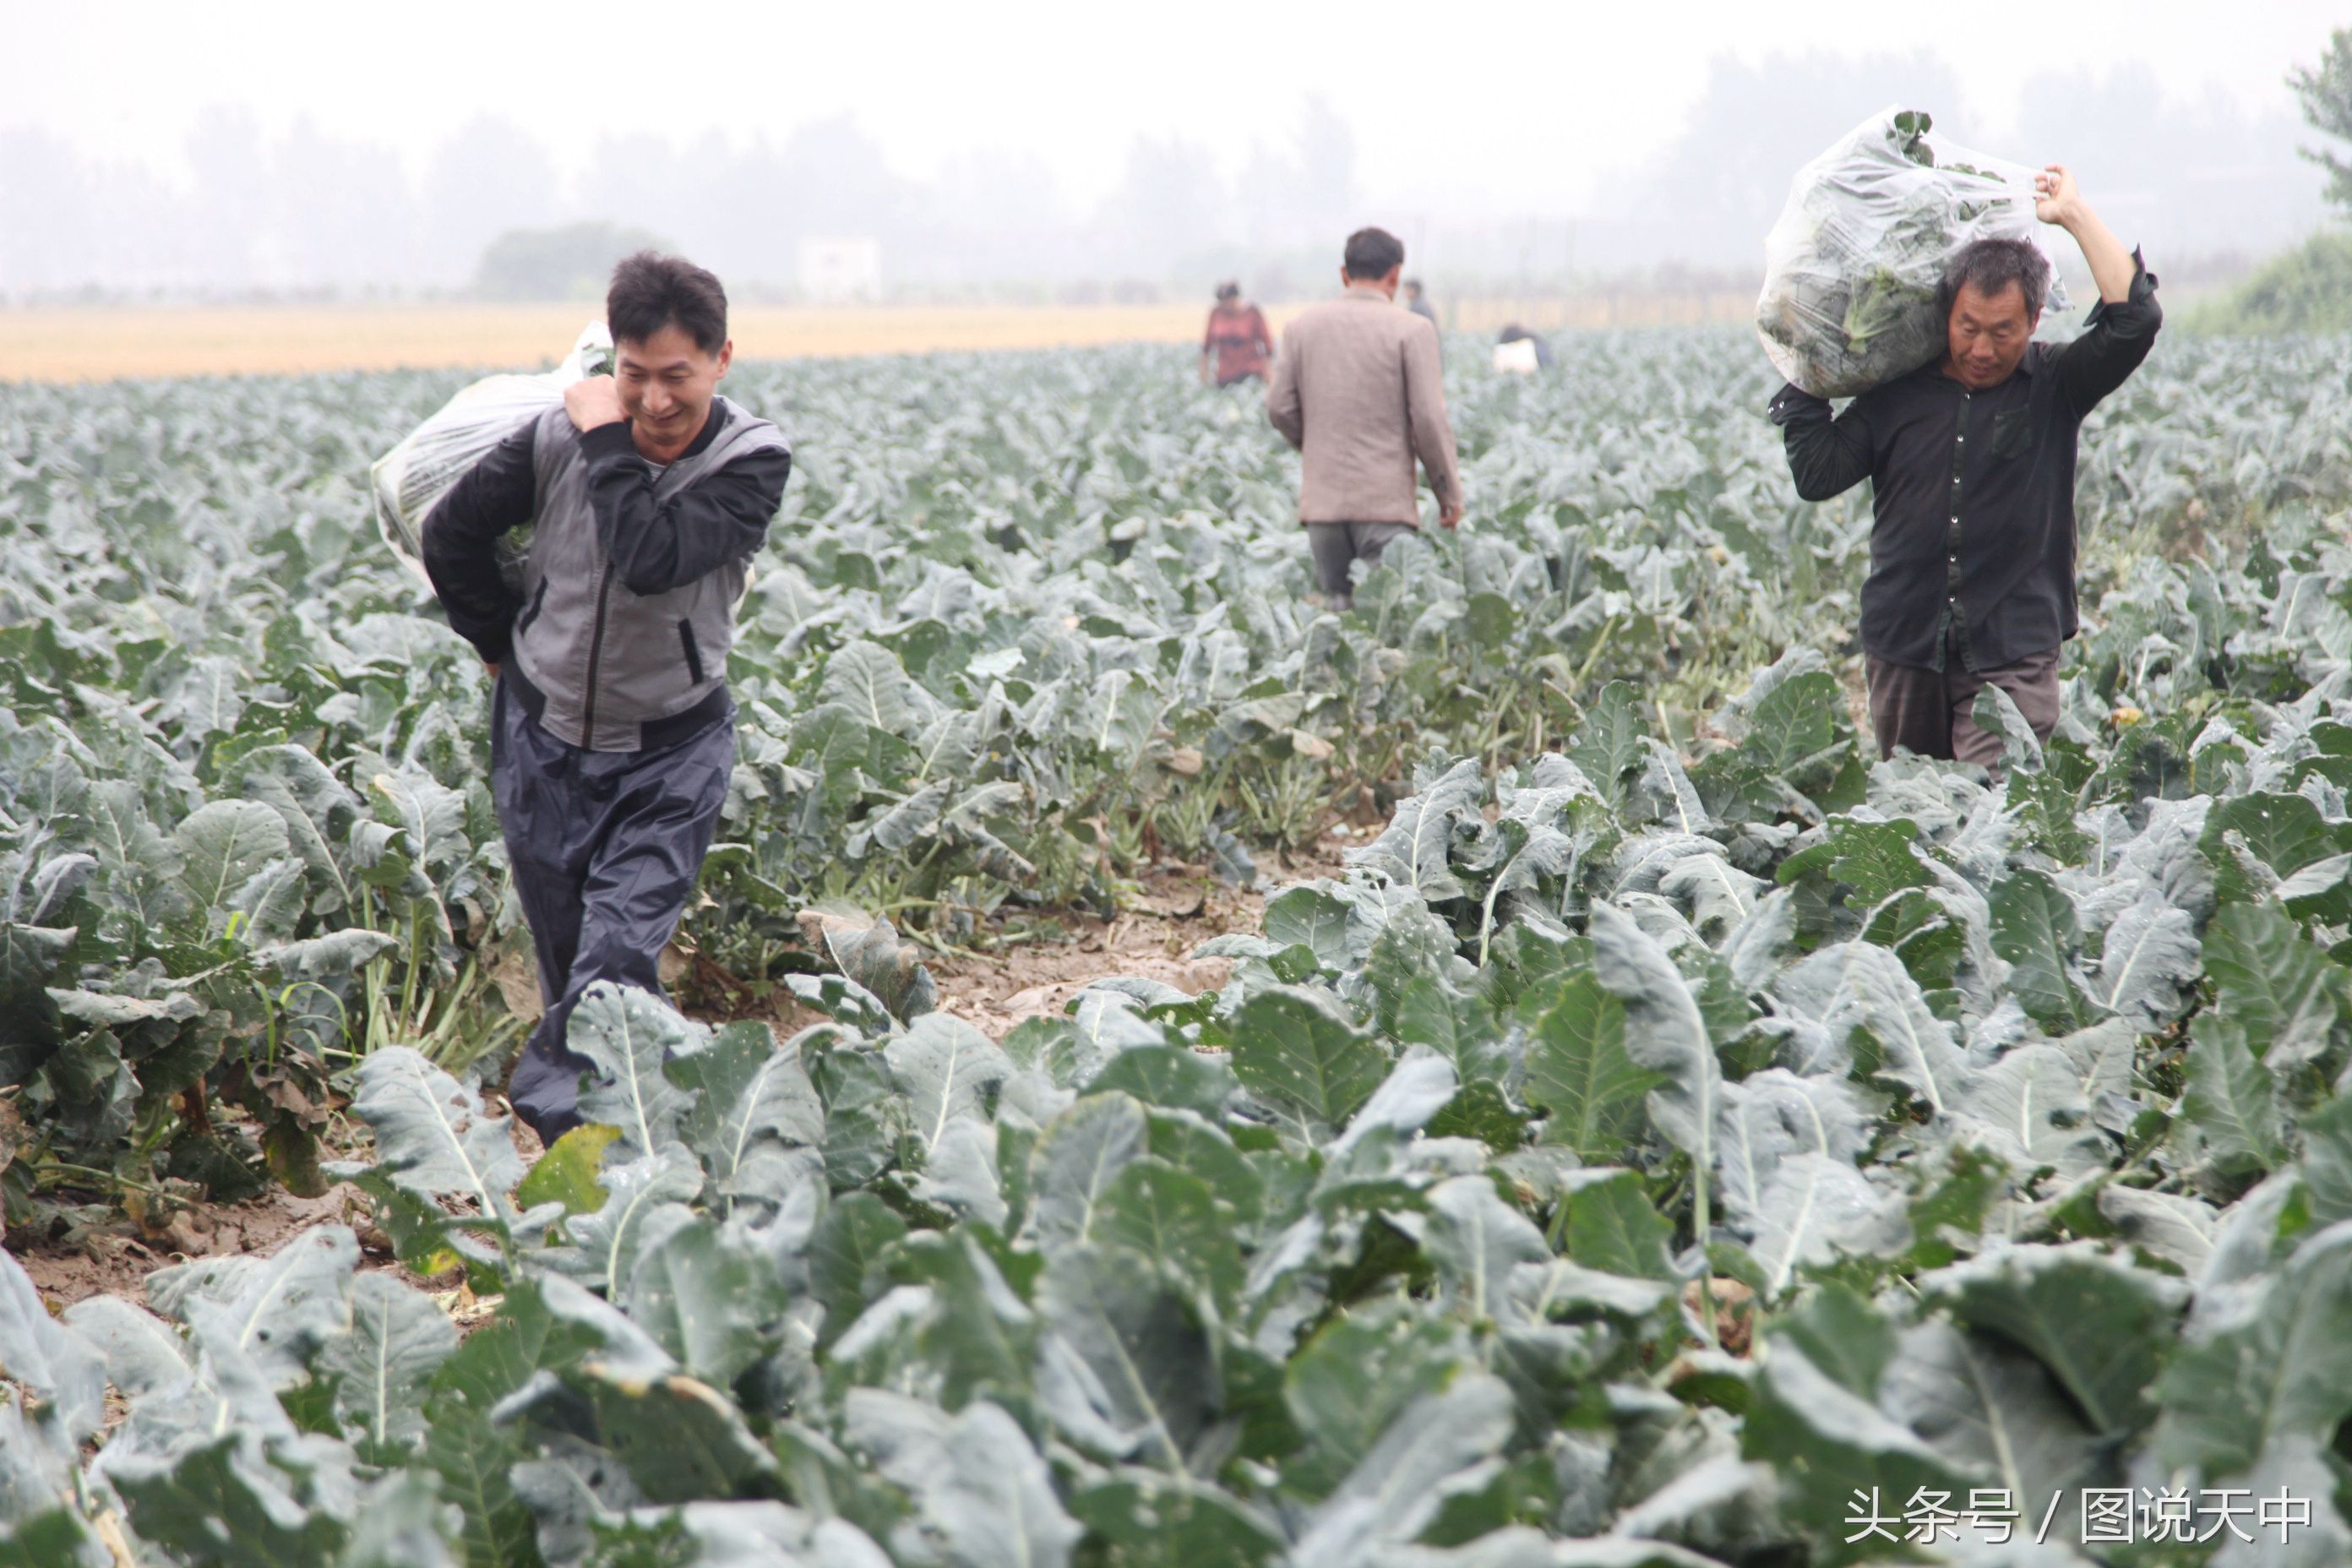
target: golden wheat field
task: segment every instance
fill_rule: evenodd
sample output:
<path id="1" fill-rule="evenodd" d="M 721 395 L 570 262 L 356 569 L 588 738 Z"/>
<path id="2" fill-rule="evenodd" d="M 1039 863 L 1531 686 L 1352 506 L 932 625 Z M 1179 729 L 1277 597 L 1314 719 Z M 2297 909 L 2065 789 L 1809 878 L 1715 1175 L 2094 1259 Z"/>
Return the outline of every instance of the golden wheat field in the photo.
<path id="1" fill-rule="evenodd" d="M 579 304 L 204 308 L 68 308 L 0 311 L 0 381 L 83 381 L 138 377 L 441 367 L 533 367 L 561 356 L 598 306 Z M 931 350 L 1045 347 L 1123 341 L 1184 341 L 1200 329 L 1201 314 L 1189 307 L 1000 308 L 737 309 L 730 322 L 738 355 L 755 359 L 863 354 Z"/>
<path id="2" fill-rule="evenodd" d="M 127 378 L 446 367 L 534 368 L 560 357 L 598 307 L 583 302 L 540 305 L 80 307 L 0 310 L 0 382 L 78 382 Z M 1198 305 L 894 307 L 822 309 L 738 307 L 730 321 L 738 356 L 752 359 L 845 356 L 934 351 L 1041 348 L 1125 342 L 1193 342 L 1203 326 L 1206 302 Z M 1483 333 L 1514 319 L 1538 329 L 1739 320 L 1748 308 L 1744 296 L 1668 296 L 1598 292 L 1568 298 L 1465 300 L 1449 307 L 1448 326 Z M 1276 331 L 1297 307 L 1273 306 L 1267 311 Z"/>

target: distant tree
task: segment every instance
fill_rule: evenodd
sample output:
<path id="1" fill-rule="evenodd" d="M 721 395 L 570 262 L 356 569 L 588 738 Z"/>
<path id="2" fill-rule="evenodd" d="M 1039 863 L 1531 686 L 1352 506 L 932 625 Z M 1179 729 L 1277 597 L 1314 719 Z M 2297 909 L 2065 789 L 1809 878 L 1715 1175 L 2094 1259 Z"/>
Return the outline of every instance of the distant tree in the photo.
<path id="1" fill-rule="evenodd" d="M 2326 135 L 2352 144 L 2352 27 L 2334 31 L 2328 47 L 2316 68 L 2299 68 L 2286 79 L 2301 100 L 2305 116 L 2313 127 Z M 2328 170 L 2327 198 L 2352 216 L 2352 162 L 2324 147 L 2303 149 L 2305 156 Z"/>
<path id="2" fill-rule="evenodd" d="M 1112 271 L 1161 279 L 1179 268 L 1181 258 L 1217 243 L 1228 231 L 1229 202 L 1214 160 L 1206 147 L 1176 133 L 1164 139 L 1139 136 L 1129 148 L 1124 182 L 1103 206 L 1097 222 L 1109 250 L 1104 258 Z"/>
<path id="3" fill-rule="evenodd" d="M 487 298 L 503 300 L 562 300 L 602 296 L 617 260 L 642 248 L 667 249 L 667 243 L 646 231 L 603 222 L 583 222 L 552 228 L 513 230 L 498 236 L 484 250 L 477 271 L 476 291 Z"/>
<path id="4" fill-rule="evenodd" d="M 1358 160 L 1353 128 L 1319 95 L 1310 95 L 1304 108 L 1298 139 L 1298 171 L 1301 182 L 1297 195 L 1314 219 L 1318 237 L 1334 229 L 1350 229 L 1360 198 L 1357 175 Z"/>
<path id="5" fill-rule="evenodd" d="M 263 281 L 282 289 L 327 291 L 405 284 L 414 277 L 422 259 L 416 237 L 420 223 L 412 191 L 395 152 L 389 144 L 371 139 L 345 139 L 327 133 L 307 118 L 298 118 L 272 152 L 260 248 L 268 266 Z"/>
<path id="6" fill-rule="evenodd" d="M 577 184 L 573 210 L 604 215 L 614 222 L 640 226 L 676 237 L 689 255 L 698 256 L 702 236 L 694 232 L 693 216 L 698 207 L 708 208 L 707 171 L 696 168 L 683 148 L 658 135 L 638 132 L 600 138 Z"/>
<path id="7" fill-rule="evenodd" d="M 2193 307 L 2189 321 L 2200 328 L 2234 333 L 2275 334 L 2336 333 L 2352 331 L 2352 234 L 2323 232 L 2312 235 L 2301 247 L 2270 259 L 2222 299 Z"/>
<path id="8" fill-rule="evenodd" d="M 2187 284 L 2191 258 L 2252 258 L 2296 243 L 2321 222 L 2328 210 L 2308 165 L 2294 154 L 2300 128 L 2285 100 L 2253 110 L 2215 88 L 2193 97 L 2169 97 L 2148 65 L 2128 60 L 2094 66 L 2075 65 L 2028 77 L 2021 84 L 2015 137 L 1982 150 L 2035 167 L 2053 161 L 2069 165 L 2116 232 L 2161 255 L 2166 286 Z"/>
<path id="9" fill-rule="evenodd" d="M 1853 57 L 1817 51 L 1750 62 L 1725 54 L 1709 59 L 1706 88 L 1688 111 L 1681 132 L 1635 181 L 1621 182 L 1595 228 L 1615 227 L 1627 261 L 1680 260 L 1702 267 L 1753 265 L 1762 239 L 1787 199 L 1793 174 L 1842 134 L 1888 103 L 1931 111 L 1939 132 L 1964 132 L 1969 119 L 1953 107 L 1961 100 L 1958 75 L 1948 62 L 1924 48 L 1908 56 Z"/>
<path id="10" fill-rule="evenodd" d="M 234 290 L 252 288 L 260 282 L 256 255 L 268 248 L 271 237 L 267 233 L 269 202 L 274 187 L 267 148 L 257 121 L 250 110 L 215 105 L 201 110 L 182 145 L 193 177 L 179 247 L 186 257 L 194 282 L 198 288 Z"/>
<path id="11" fill-rule="evenodd" d="M 118 282 L 104 266 L 89 172 L 73 141 L 54 132 L 28 123 L 0 127 L 0 291 L 28 295 Z"/>
<path id="12" fill-rule="evenodd" d="M 426 280 L 446 286 L 463 283 L 468 258 L 478 257 L 493 237 L 510 229 L 547 226 L 564 216 L 558 200 L 560 183 L 552 160 L 542 143 L 509 119 L 484 115 L 465 122 L 441 145 L 428 164 L 422 188 L 424 261 Z"/>

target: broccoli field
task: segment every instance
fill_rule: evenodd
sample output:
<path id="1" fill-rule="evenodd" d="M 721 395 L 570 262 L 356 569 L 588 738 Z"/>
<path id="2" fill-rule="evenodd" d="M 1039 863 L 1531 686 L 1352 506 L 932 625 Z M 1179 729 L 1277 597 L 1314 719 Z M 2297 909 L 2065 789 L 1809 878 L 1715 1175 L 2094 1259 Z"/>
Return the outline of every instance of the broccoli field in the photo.
<path id="1" fill-rule="evenodd" d="M 2168 339 L 2085 431 L 2079 493 L 2084 633 L 2064 654 L 2065 714 L 2046 748 L 1995 701 L 2006 775 L 1875 754 L 1854 726 L 1869 494 L 1797 501 L 1750 333 L 1581 336 L 1543 381 L 1451 363 L 1471 523 L 1392 546 L 1344 617 L 1318 611 L 1292 509 L 1297 469 L 1253 399 L 1195 389 L 1177 350 L 1138 348 L 743 366 L 726 389 L 793 438 L 796 472 L 740 617 L 738 764 L 669 1005 L 636 991 L 592 994 L 570 1037 L 599 1067 L 583 1128 L 529 1162 L 498 1096 L 529 986 L 488 785 L 485 673 L 373 531 L 366 465 L 465 380 L 449 372 L 0 388 L 0 1203 L 19 1251 L 275 1190 L 361 1189 L 366 1223 L 318 1225 L 271 1253 L 198 1257 L 58 1309 L 0 1251 L 0 1564 L 686 1568 L 1811 1568 L 1858 1563 L 2342 1564 L 2352 1543 L 2352 340 Z M 1232 977 L 1199 995 L 1116 972 L 997 1038 L 939 1006 L 940 955 L 1054 941 L 1176 868 L 1265 893 L 1256 928 L 1201 933 Z M 1368 824 L 1342 874 L 1282 886 L 1267 868 L 1340 820 Z"/>

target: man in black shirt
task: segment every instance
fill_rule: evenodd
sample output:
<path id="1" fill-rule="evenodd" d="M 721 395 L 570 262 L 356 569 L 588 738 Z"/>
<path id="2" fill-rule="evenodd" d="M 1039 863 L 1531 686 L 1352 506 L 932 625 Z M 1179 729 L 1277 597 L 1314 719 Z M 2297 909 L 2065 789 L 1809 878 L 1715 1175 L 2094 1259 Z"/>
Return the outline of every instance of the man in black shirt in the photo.
<path id="1" fill-rule="evenodd" d="M 1874 734 L 1883 757 L 1900 745 L 1918 754 L 1998 766 L 2002 742 L 1972 721 L 1975 697 L 1988 684 L 2008 691 L 2038 736 L 2046 739 L 2058 720 L 2058 648 L 2077 631 L 2074 498 L 2077 438 L 2082 420 L 2145 360 L 2161 321 L 2155 279 L 2082 199 L 2069 172 L 2054 164 L 2038 179 L 2037 216 L 2066 228 L 2079 245 L 2101 295 L 2083 335 L 2063 346 L 2032 342 L 2047 289 L 2047 264 L 2036 247 L 2019 240 L 1979 240 L 1955 256 L 1944 283 L 1948 343 L 1941 359 L 1864 394 L 1832 419 L 1829 402 L 1787 385 L 1770 404 L 1801 497 L 1826 500 L 1868 477 L 1874 491 L 1871 567 L 1862 593 L 1862 631 Z"/>

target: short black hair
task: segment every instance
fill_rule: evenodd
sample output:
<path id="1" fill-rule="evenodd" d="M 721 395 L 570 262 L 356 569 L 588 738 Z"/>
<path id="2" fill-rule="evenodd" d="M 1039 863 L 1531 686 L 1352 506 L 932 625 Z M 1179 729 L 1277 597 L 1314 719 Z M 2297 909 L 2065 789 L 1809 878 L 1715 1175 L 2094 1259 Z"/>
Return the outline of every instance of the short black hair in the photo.
<path id="1" fill-rule="evenodd" d="M 1215 290 L 1215 297 L 1220 300 L 1238 298 L 1241 292 L 1239 282 L 1233 280 L 1227 280 L 1218 284 Z"/>
<path id="2" fill-rule="evenodd" d="M 715 355 L 727 341 L 727 298 L 722 285 L 713 273 L 681 258 L 643 250 L 624 258 L 614 268 L 607 299 L 607 326 L 614 342 L 643 342 L 673 322 L 688 333 L 702 352 Z"/>
<path id="3" fill-rule="evenodd" d="M 1424 291 L 1423 280 L 1415 277 L 1403 279 L 1402 284 L 1405 290 L 1416 296 Z"/>
<path id="4" fill-rule="evenodd" d="M 2021 238 L 1981 238 L 1964 246 L 1948 263 L 1937 294 L 1941 312 L 1948 320 L 1963 285 L 1972 284 L 1988 296 L 2000 296 L 2012 281 L 2020 287 L 2029 321 L 2039 317 L 2047 295 L 2050 274 L 2049 262 L 2037 247 Z"/>
<path id="5" fill-rule="evenodd" d="M 1405 254 L 1403 244 L 1392 235 L 1377 226 L 1368 226 L 1354 232 L 1347 240 L 1343 259 L 1344 268 L 1349 278 L 1370 280 L 1379 279 L 1402 266 Z"/>

